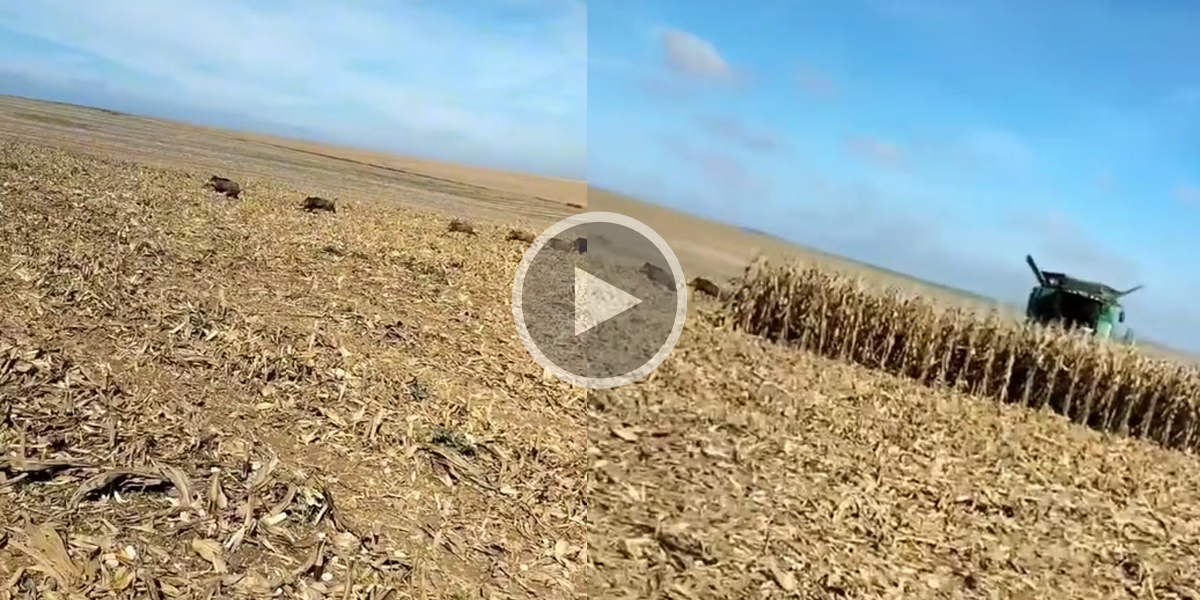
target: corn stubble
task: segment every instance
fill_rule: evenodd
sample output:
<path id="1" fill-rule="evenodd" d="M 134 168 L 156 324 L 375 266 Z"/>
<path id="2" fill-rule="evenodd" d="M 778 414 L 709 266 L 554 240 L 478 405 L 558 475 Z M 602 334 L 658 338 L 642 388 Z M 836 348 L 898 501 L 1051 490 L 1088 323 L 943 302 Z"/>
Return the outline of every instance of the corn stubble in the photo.
<path id="1" fill-rule="evenodd" d="M 733 327 L 818 354 L 918 380 L 924 384 L 950 388 L 1003 402 L 1050 410 L 1095 429 L 1149 439 L 1169 448 L 1192 450 L 1200 446 L 1195 399 L 1200 391 L 1200 377 L 1192 367 L 1142 355 L 1132 348 L 1054 328 L 1020 324 L 996 314 L 983 315 L 964 308 L 951 308 L 928 298 L 906 295 L 897 290 L 869 287 L 861 281 L 818 268 L 759 264 L 750 269 L 728 301 Z"/>
<path id="2" fill-rule="evenodd" d="M 502 227 L 484 222 L 473 224 L 476 236 L 449 233 L 445 215 L 397 208 L 383 186 L 370 202 L 349 201 L 335 213 L 316 219 L 298 206 L 306 192 L 266 179 L 250 179 L 237 202 L 203 189 L 204 170 L 149 166 L 109 154 L 87 154 L 0 137 L 0 449 L 0 599 L 197 598 L 350 599 L 496 597 L 514 589 L 536 598 L 575 598 L 584 586 L 584 455 L 583 396 L 541 377 L 542 370 L 513 338 L 507 288 L 524 249 L 503 242 Z"/>

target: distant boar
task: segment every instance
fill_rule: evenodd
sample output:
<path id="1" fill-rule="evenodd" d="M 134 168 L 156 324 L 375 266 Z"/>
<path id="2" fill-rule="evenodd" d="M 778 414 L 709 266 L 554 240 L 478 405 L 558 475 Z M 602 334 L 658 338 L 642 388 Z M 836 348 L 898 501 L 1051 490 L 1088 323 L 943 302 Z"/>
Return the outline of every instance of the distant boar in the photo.
<path id="1" fill-rule="evenodd" d="M 210 180 L 203 186 L 235 199 L 239 198 L 241 189 L 238 183 L 226 178 L 220 177 L 213 175 Z"/>
<path id="2" fill-rule="evenodd" d="M 546 243 L 546 247 L 556 250 L 567 252 L 572 251 L 572 245 L 564 240 L 557 238 L 551 238 Z"/>
<path id="3" fill-rule="evenodd" d="M 465 233 L 469 235 L 477 235 L 472 224 L 458 219 L 453 219 L 448 226 L 448 231 L 453 232 Z"/>
<path id="4" fill-rule="evenodd" d="M 574 247 L 575 251 L 581 254 L 587 252 L 587 237 L 578 237 L 574 242 Z"/>
<path id="5" fill-rule="evenodd" d="M 336 212 L 335 200 L 331 200 L 316 196 L 309 196 L 304 201 L 302 208 L 309 212 L 314 212 L 318 210 L 322 210 L 334 213 Z"/>
<path id="6" fill-rule="evenodd" d="M 525 243 L 530 244 L 535 241 L 536 237 L 533 233 L 519 230 L 517 229 L 511 229 L 506 236 L 506 241 L 521 241 Z"/>
<path id="7" fill-rule="evenodd" d="M 676 291 L 676 286 L 672 275 L 660 267 L 649 262 L 645 262 L 643 266 L 638 271 L 643 274 L 651 281 L 662 285 L 669 290 Z"/>
<path id="8" fill-rule="evenodd" d="M 691 286 L 698 292 L 714 297 L 721 298 L 723 293 L 720 286 L 712 280 L 702 277 L 694 277 L 691 282 Z"/>

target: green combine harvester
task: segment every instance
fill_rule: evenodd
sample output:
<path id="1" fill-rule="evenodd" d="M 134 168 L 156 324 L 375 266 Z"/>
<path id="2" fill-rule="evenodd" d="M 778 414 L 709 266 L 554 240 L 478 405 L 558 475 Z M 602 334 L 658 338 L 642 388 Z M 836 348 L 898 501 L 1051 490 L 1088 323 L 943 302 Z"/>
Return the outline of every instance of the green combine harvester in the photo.
<path id="1" fill-rule="evenodd" d="M 1040 270 L 1032 256 L 1027 255 L 1026 260 L 1038 283 L 1030 292 L 1026 308 L 1026 316 L 1029 321 L 1045 325 L 1058 324 L 1070 329 L 1085 330 L 1100 338 L 1110 339 L 1117 324 L 1125 321 L 1125 312 L 1120 302 L 1122 298 L 1144 287 L 1139 285 L 1124 291 L 1119 291 L 1105 284 L 1074 278 L 1060 272 L 1048 272 Z M 1123 339 L 1123 343 L 1132 343 L 1132 331 L 1127 329 Z"/>

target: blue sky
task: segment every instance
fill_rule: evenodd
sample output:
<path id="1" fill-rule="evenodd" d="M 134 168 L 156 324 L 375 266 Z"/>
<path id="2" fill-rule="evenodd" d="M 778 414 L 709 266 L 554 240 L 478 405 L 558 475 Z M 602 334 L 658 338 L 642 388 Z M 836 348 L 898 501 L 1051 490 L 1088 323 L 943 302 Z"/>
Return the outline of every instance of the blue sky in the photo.
<path id="1" fill-rule="evenodd" d="M 1043 267 L 1107 281 L 1116 287 L 1148 286 L 1128 299 L 1130 324 L 1141 336 L 1200 350 L 1200 310 L 1190 303 L 1200 290 L 1197 272 L 1187 267 L 1200 244 L 1193 233 L 1200 208 L 1200 163 L 1200 40 L 1193 33 L 1200 20 L 1200 5 L 1186 2 L 1087 2 L 1080 0 L 848 0 L 825 3 L 773 0 L 746 3 L 648 0 L 640 3 L 593 3 L 589 25 L 589 180 L 933 280 L 1020 303 L 1033 280 L 1022 259 L 1032 252 Z"/>
<path id="2" fill-rule="evenodd" d="M 1 3 L 0 13 L 0 91 L 33 93 L 218 124 L 271 130 L 422 155 L 583 177 L 586 166 L 587 6 L 574 0 L 347 0 L 332 3 L 301 0 L 158 0 L 150 3 L 133 0 L 50 0 L 34 3 Z"/>
<path id="3" fill-rule="evenodd" d="M 1116 286 L 1148 285 L 1128 300 L 1132 325 L 1142 335 L 1200 351 L 1200 309 L 1192 305 L 1200 280 L 1187 265 L 1197 244 L 1191 234 L 1200 206 L 1200 71 L 1200 41 L 1193 41 L 1200 5 L 1157 1 L 1009 0 L 677 1 L 485 0 L 395 1 L 169 0 L 43 0 L 0 5 L 0 91 L 569 177 L 761 230 L 844 255 L 1019 303 L 1032 282 L 1022 257 L 1031 251 L 1045 267 L 1106 280 Z"/>

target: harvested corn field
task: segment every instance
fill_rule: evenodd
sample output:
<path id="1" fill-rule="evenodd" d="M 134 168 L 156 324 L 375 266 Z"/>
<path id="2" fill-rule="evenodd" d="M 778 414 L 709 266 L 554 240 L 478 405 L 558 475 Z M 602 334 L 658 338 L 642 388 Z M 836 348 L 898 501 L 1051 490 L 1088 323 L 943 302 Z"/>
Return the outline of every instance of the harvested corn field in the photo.
<path id="1" fill-rule="evenodd" d="M 543 375 L 517 342 L 506 303 L 485 301 L 507 286 L 523 249 L 505 243 L 501 227 L 477 224 L 478 237 L 449 234 L 445 217 L 350 203 L 334 214 L 303 211 L 305 192 L 259 181 L 235 200 L 203 188 L 209 172 L 189 173 L 9 141 L 0 147 L 0 491 L 0 598 L 468 598 L 482 591 L 498 598 L 581 598 L 584 588 L 584 395 Z"/>
<path id="2" fill-rule="evenodd" d="M 0 394 L 0 598 L 620 598 L 1199 598 L 1200 468 L 1191 457 L 1130 438 L 1112 438 L 1054 416 L 852 366 L 712 325 L 726 314 L 714 298 L 693 292 L 690 321 L 675 351 L 657 371 L 633 385 L 588 395 L 546 377 L 525 351 L 512 326 L 509 287 L 526 244 L 510 232 L 541 232 L 535 223 L 496 219 L 562 211 L 534 198 L 448 196 L 446 181 L 430 193 L 393 172 L 279 152 L 250 158 L 261 147 L 214 134 L 122 116 L 90 116 L 103 141 L 72 131 L 66 151 L 18 141 L 0 146 Z M 238 201 L 202 188 L 212 174 L 227 175 L 244 185 Z M 338 200 L 336 212 L 305 212 L 302 200 L 315 192 Z M 695 254 L 689 274 L 719 279 Z M 453 217 L 470 223 L 476 235 L 448 231 Z M 39 124 L 37 140 L 69 135 Z M 151 139 L 178 141 L 165 151 Z"/>
<path id="3" fill-rule="evenodd" d="M 593 598 L 1016 599 L 1187 599 L 1200 597 L 1200 466 L 1193 457 L 1133 438 L 1108 436 L 1046 412 L 984 400 L 804 353 L 749 335 L 731 334 L 698 321 L 688 327 L 675 352 L 646 383 L 588 395 L 588 453 L 589 589 Z"/>
<path id="4" fill-rule="evenodd" d="M 1148 357 L 1127 346 L 1097 340 L 1054 328 L 1025 326 L 1001 316 L 985 316 L 970 310 L 943 306 L 926 298 L 868 286 L 859 281 L 818 269 L 761 265 L 749 270 L 731 302 L 732 322 L 739 329 L 826 356 L 941 386 L 1036 409 L 1047 408 L 1092 428 L 1147 438 L 1171 448 L 1194 450 L 1200 447 L 1197 401 L 1200 397 L 1200 378 L 1194 366 Z"/>

